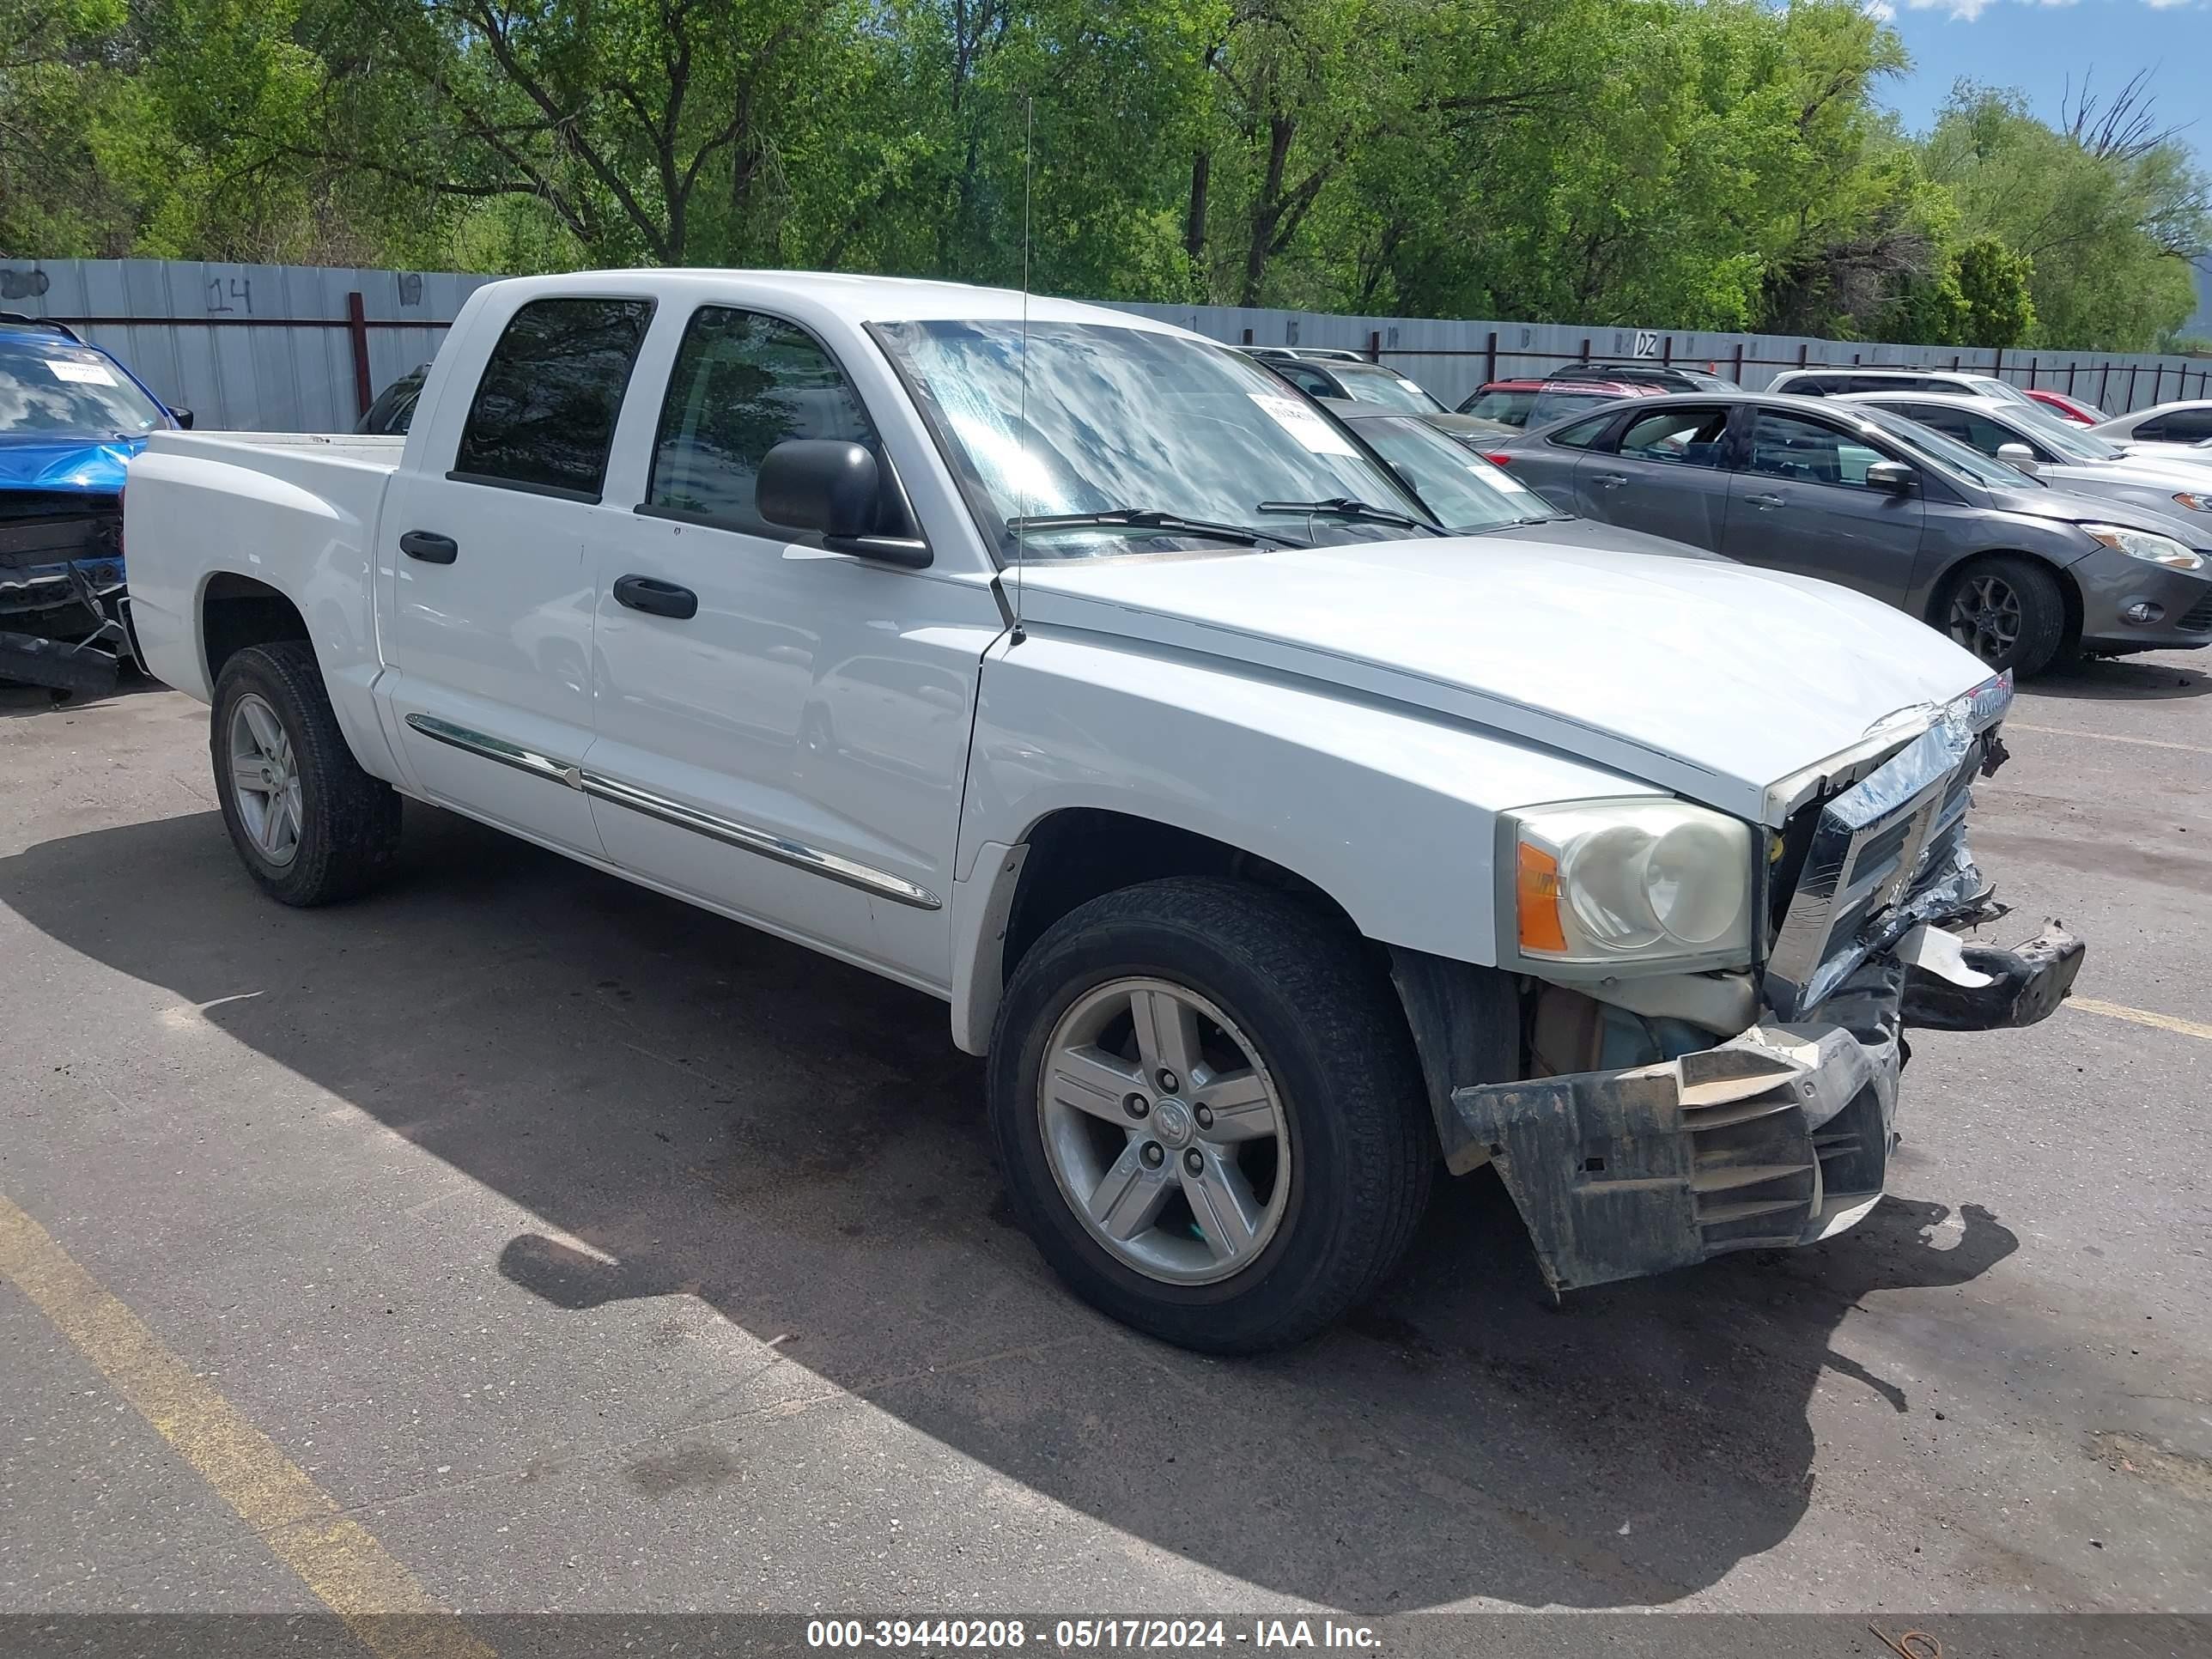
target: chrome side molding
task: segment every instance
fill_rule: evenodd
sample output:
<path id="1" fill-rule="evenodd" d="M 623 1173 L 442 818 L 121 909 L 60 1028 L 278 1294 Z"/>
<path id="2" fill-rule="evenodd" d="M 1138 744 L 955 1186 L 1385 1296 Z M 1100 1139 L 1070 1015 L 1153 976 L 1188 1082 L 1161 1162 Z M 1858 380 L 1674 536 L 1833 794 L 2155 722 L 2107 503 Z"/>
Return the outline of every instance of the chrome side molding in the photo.
<path id="1" fill-rule="evenodd" d="M 580 788 L 580 777 L 575 766 L 473 730 L 416 712 L 404 715 L 406 724 L 428 738 L 549 781 Z"/>
<path id="2" fill-rule="evenodd" d="M 734 820 L 725 818 L 490 736 L 422 714 L 410 713 L 404 719 L 411 728 L 434 740 L 708 837 L 747 852 L 836 881 L 889 901 L 927 910 L 941 909 L 941 899 L 927 889 L 896 875 Z"/>

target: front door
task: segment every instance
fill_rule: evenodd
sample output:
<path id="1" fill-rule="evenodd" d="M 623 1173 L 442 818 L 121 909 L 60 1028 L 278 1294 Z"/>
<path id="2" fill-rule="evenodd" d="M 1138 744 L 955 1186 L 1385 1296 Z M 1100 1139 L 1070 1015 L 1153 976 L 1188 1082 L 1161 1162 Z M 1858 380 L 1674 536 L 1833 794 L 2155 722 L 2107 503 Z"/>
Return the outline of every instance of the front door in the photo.
<path id="1" fill-rule="evenodd" d="M 1671 404 L 1630 421 L 1612 453 L 1593 451 L 1577 463 L 1577 494 L 1593 517 L 1705 549 L 1720 551 L 1730 507 L 1729 474 L 1721 468 L 1729 412 L 1725 405 Z"/>
<path id="2" fill-rule="evenodd" d="M 1867 482 L 1867 470 L 1875 461 L 1903 459 L 1875 449 L 1851 433 L 1820 420 L 1764 408 L 1754 410 L 1749 453 L 1730 484 L 1730 505 L 1720 551 L 1744 562 L 1808 574 L 1852 587 L 1894 605 L 1903 605 L 1910 588 L 1922 533 L 1923 502 L 1917 492 L 1882 489 Z"/>
<path id="3" fill-rule="evenodd" d="M 638 509 L 607 521 L 596 575 L 597 733 L 586 769 L 607 855 L 621 866 L 771 930 L 793 933 L 893 975 L 941 990 L 950 978 L 948 911 L 963 781 L 981 653 L 1004 625 L 988 586 L 931 569 L 909 570 L 824 549 L 818 538 L 775 528 L 757 515 L 754 489 L 759 463 L 775 443 L 803 437 L 858 442 L 875 452 L 887 479 L 893 468 L 864 405 L 827 345 L 793 323 L 747 309 L 707 305 L 691 315 L 677 345 Z M 884 533 L 915 533 L 894 499 Z"/>
<path id="4" fill-rule="evenodd" d="M 508 319 L 479 374 L 448 385 L 426 429 L 410 435 L 410 463 L 392 476 L 380 521 L 379 559 L 392 585 L 380 691 L 397 748 L 418 793 L 544 842 L 597 856 L 600 841 L 576 773 L 593 729 L 590 641 L 599 575 L 586 550 L 620 409 L 653 306 L 646 299 L 563 297 L 526 301 Z"/>

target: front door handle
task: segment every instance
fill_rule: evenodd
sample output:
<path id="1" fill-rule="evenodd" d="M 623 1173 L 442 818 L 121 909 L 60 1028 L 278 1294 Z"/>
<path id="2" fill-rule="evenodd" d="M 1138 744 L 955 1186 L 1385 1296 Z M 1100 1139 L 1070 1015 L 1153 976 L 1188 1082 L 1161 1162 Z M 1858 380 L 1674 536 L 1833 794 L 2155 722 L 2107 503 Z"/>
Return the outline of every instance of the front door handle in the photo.
<path id="1" fill-rule="evenodd" d="M 698 611 L 697 595 L 690 589 L 639 574 L 626 574 L 613 583 L 612 592 L 618 604 L 633 610 L 679 620 L 691 619 Z"/>
<path id="2" fill-rule="evenodd" d="M 410 531 L 402 534 L 398 541 L 401 550 L 412 558 L 429 563 L 449 564 L 455 562 L 458 556 L 458 544 L 453 538 L 437 533 L 422 531 Z"/>
<path id="3" fill-rule="evenodd" d="M 1602 473 L 1593 476 L 1593 483 L 1609 488 L 1623 486 L 1628 481 L 1626 475 L 1615 473 Z"/>
<path id="4" fill-rule="evenodd" d="M 1743 498 L 1746 502 L 1763 509 L 1779 507 L 1784 504 L 1784 496 L 1774 494 L 1750 494 Z"/>

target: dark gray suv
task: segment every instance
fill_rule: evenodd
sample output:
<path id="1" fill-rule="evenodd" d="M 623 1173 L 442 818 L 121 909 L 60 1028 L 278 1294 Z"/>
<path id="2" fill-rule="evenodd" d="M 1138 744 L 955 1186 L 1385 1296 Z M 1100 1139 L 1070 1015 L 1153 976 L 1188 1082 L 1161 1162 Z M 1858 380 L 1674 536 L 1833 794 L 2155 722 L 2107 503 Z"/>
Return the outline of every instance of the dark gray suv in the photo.
<path id="1" fill-rule="evenodd" d="M 1780 394 L 1677 394 L 1623 404 L 1495 441 L 1485 450 L 1558 505 L 1584 516 L 1664 536 L 1755 564 L 1828 579 L 1884 599 L 1943 629 L 1994 665 L 2031 675 L 2067 653 L 2111 654 L 2212 644 L 2212 533 L 2136 505 L 2056 489 L 1940 434 L 1873 407 Z"/>

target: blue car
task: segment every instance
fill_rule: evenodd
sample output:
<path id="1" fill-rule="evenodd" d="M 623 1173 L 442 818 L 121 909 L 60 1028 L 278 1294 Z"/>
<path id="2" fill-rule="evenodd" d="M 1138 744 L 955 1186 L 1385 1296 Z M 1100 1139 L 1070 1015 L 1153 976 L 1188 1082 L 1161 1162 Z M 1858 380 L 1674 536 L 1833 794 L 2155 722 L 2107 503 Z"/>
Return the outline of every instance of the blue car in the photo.
<path id="1" fill-rule="evenodd" d="M 0 313 L 0 677 L 76 685 L 95 664 L 77 663 L 58 682 L 52 641 L 72 646 L 94 636 L 118 637 L 124 579 L 120 503 L 126 465 L 153 430 L 191 425 L 191 411 L 168 409 L 112 355 L 82 341 L 62 324 Z"/>

